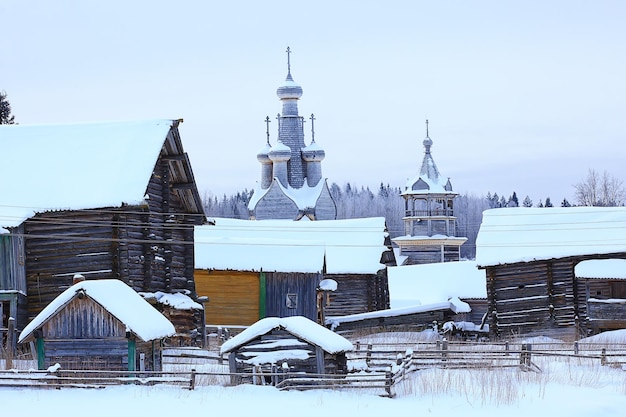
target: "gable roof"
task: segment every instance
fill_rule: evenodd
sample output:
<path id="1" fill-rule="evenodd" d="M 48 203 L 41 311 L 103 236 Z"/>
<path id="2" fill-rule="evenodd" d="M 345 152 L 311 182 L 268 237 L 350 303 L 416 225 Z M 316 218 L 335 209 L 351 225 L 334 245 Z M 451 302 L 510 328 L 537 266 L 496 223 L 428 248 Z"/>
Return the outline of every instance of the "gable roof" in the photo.
<path id="1" fill-rule="evenodd" d="M 195 226 L 195 268 L 206 269 L 290 272 L 321 272 L 325 262 L 327 274 L 348 273 L 374 274 L 385 267 L 380 261 L 383 253 L 388 250 L 385 241 L 387 235 L 384 217 L 342 220 L 295 221 L 289 220 L 243 220 L 219 218 L 211 219 L 214 225 Z"/>
<path id="2" fill-rule="evenodd" d="M 107 122 L 39 125 L 0 125 L 0 148 L 5 156 L 2 162 L 3 172 L 14 180 L 0 182 L 0 194 L 2 201 L 0 208 L 0 227 L 15 227 L 37 212 L 53 210 L 74 210 L 142 204 L 154 167 L 165 144 L 183 160 L 183 164 L 189 165 L 180 143 L 171 144 L 180 141 L 177 130 L 178 120 L 149 120 L 143 121 Z M 193 182 L 193 176 L 188 165 L 177 174 L 185 177 L 185 182 Z M 203 213 L 192 207 L 192 212 Z"/>
<path id="3" fill-rule="evenodd" d="M 483 218 L 476 242 L 477 249 L 476 256 L 477 264 L 482 267 L 503 264 L 560 258 L 574 256 L 626 252 L 626 207 L 566 207 L 562 208 L 500 208 L 483 211 Z"/>
<path id="4" fill-rule="evenodd" d="M 76 297 L 78 297 L 81 292 L 99 304 L 124 324 L 127 329 L 144 341 L 154 340 L 174 335 L 176 330 L 170 321 L 153 307 L 136 292 L 122 281 L 114 279 L 83 281 L 71 286 L 58 296 L 47 306 L 24 328 L 19 337 L 18 343 L 28 340 L 34 331 L 39 328 L 60 311 Z"/>
<path id="5" fill-rule="evenodd" d="M 234 350 L 250 341 L 275 329 L 284 329 L 295 336 L 321 348 L 327 352 L 332 354 L 350 351 L 354 349 L 352 343 L 343 337 L 303 316 L 293 316 L 284 318 L 270 317 L 262 319 L 253 324 L 237 335 L 223 343 L 220 349 L 221 354 L 228 353 Z"/>

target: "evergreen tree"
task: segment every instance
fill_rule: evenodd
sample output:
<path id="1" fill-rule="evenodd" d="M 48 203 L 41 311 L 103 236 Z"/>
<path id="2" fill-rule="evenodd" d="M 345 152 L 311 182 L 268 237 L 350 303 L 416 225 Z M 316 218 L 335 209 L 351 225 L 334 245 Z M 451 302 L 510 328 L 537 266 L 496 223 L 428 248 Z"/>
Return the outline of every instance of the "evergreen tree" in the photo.
<path id="1" fill-rule="evenodd" d="M 515 191 L 514 191 L 510 198 L 509 199 L 507 206 L 510 207 L 519 207 L 519 201 Z"/>
<path id="2" fill-rule="evenodd" d="M 571 207 L 571 205 L 567 199 L 565 197 L 561 203 L 561 207 Z"/>
<path id="3" fill-rule="evenodd" d="M 522 205 L 523 203 L 523 207 L 533 207 L 533 203 L 531 199 L 530 199 L 528 195 L 524 198 Z"/>
<path id="4" fill-rule="evenodd" d="M 553 203 L 552 205 L 550 197 L 547 197 L 545 201 L 545 207 L 553 207 Z"/>
<path id="5" fill-rule="evenodd" d="M 14 117 L 11 113 L 11 107 L 9 102 L 6 97 L 6 91 L 0 91 L 0 124 L 14 124 Z"/>

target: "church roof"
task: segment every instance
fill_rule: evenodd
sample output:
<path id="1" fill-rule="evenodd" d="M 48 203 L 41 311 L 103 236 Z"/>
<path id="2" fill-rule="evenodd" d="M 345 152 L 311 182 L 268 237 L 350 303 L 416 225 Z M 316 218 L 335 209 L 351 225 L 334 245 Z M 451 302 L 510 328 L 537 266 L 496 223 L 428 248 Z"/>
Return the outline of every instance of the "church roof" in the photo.
<path id="1" fill-rule="evenodd" d="M 426 137 L 423 142 L 424 148 L 425 149 L 421 167 L 418 175 L 408 179 L 405 189 L 402 193 L 403 195 L 410 194 L 457 194 L 452 192 L 452 186 L 449 179 L 441 176 L 439 171 L 432 156 L 430 149 L 433 143 L 432 139 L 428 136 L 428 127 Z"/>
<path id="2" fill-rule="evenodd" d="M 299 188 L 286 187 L 281 184 L 280 181 L 274 181 L 270 187 L 266 189 L 263 189 L 259 186 L 256 187 L 250 200 L 248 206 L 249 210 L 253 210 L 261 199 L 268 193 L 272 186 L 278 186 L 286 198 L 288 198 L 293 201 L 300 210 L 315 207 L 326 183 L 325 181 L 319 181 L 317 185 L 313 187 L 308 186 L 305 181 L 303 186 Z"/>

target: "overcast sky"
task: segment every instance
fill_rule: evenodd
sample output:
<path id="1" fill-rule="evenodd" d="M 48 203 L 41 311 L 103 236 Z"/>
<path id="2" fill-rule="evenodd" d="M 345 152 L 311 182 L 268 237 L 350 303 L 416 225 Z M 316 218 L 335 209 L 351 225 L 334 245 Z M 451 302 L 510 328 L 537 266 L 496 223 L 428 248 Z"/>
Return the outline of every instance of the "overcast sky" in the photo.
<path id="1" fill-rule="evenodd" d="M 573 202 L 573 185 L 583 179 L 591 168 L 626 181 L 626 3 L 621 1 L 366 1 L 102 1 L 32 1 L 0 0 L 2 39 L 0 43 L 0 90 L 6 91 L 17 121 L 22 124 L 165 118 L 184 118 L 180 129 L 183 145 L 189 154 L 201 193 L 209 192 L 219 196 L 253 188 L 260 177 L 260 166 L 255 157 L 266 141 L 265 116 L 272 118 L 270 142 L 276 143 L 276 114 L 282 110 L 275 92 L 287 73 L 286 47 L 290 45 L 292 75 L 305 91 L 299 103 L 300 115 L 315 114 L 315 141 L 327 152 L 321 168 L 328 181 L 377 188 L 380 182 L 403 187 L 407 179 L 417 174 L 423 154 L 424 120 L 429 119 L 433 156 L 442 175 L 450 177 L 455 191 L 480 195 L 488 193 L 529 195 L 535 203 L 548 197 L 556 204 L 566 197 Z M 305 143 L 310 141 L 310 121 L 305 128 Z"/>

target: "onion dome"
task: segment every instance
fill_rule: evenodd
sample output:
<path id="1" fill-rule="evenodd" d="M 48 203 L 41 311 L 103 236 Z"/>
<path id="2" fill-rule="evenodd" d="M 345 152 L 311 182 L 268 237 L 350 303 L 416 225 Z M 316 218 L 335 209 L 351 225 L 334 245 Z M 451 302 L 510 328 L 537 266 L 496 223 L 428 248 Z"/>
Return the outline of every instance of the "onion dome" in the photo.
<path id="1" fill-rule="evenodd" d="M 307 162 L 321 162 L 325 157 L 325 152 L 316 142 L 312 142 L 311 144 L 302 149 L 302 158 Z"/>
<path id="2" fill-rule="evenodd" d="M 258 152 L 257 156 L 257 160 L 261 163 L 269 163 L 272 161 L 269 157 L 269 153 L 270 153 L 272 149 L 271 145 L 268 143 Z"/>
<path id="3" fill-rule="evenodd" d="M 303 91 L 301 86 L 294 82 L 294 81 L 289 71 L 285 81 L 282 85 L 278 87 L 277 91 L 277 95 L 279 99 L 283 100 L 284 99 L 299 99 L 302 95 Z"/>
<path id="4" fill-rule="evenodd" d="M 281 142 L 278 142 L 273 146 L 268 154 L 269 159 L 270 159 L 274 162 L 279 162 L 288 161 L 291 157 L 291 149 L 286 145 Z"/>

